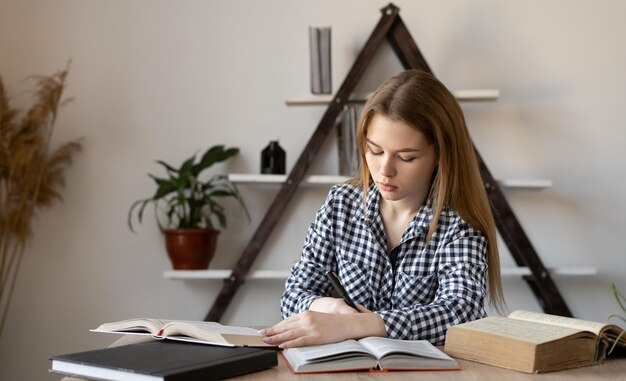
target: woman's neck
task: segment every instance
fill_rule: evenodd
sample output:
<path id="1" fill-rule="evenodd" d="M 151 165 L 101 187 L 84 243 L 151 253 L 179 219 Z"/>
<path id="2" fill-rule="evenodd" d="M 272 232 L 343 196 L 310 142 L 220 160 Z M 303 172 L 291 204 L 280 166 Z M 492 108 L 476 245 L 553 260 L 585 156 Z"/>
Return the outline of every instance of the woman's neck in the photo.
<path id="1" fill-rule="evenodd" d="M 417 205 L 404 203 L 401 201 L 392 201 L 381 199 L 379 207 L 386 237 L 387 251 L 390 252 L 395 246 L 399 244 L 404 233 L 419 210 L 422 204 Z"/>

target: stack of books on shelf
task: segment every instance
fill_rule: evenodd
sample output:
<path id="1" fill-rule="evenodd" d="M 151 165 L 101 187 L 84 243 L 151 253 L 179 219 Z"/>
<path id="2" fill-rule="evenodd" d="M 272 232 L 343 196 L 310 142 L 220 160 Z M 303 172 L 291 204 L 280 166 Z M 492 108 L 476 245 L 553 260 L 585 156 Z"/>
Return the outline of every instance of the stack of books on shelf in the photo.
<path id="1" fill-rule="evenodd" d="M 332 94 L 331 64 L 331 27 L 309 27 L 310 70 L 311 80 L 311 92 L 314 94 Z"/>

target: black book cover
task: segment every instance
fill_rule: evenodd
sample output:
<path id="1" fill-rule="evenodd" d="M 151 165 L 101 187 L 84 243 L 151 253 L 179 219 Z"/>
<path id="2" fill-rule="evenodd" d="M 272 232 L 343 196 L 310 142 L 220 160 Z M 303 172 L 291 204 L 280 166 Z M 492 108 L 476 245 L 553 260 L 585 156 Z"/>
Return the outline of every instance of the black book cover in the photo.
<path id="1" fill-rule="evenodd" d="M 244 347 L 227 347 L 159 340 L 56 356 L 51 357 L 52 363 L 52 371 L 77 376 L 108 380 L 131 380 L 135 376 L 145 377 L 150 376 L 157 380 L 179 381 L 194 380 L 219 380 L 270 368 L 277 365 L 277 354 L 275 350 Z"/>

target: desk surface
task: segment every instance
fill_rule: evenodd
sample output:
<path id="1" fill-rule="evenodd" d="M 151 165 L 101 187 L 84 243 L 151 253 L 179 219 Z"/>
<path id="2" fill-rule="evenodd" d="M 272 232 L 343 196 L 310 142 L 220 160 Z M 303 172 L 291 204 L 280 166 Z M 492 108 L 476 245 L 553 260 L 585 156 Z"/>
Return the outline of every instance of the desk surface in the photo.
<path id="1" fill-rule="evenodd" d="M 273 380 L 316 381 L 334 380 L 343 381 L 376 380 L 393 381 L 405 381 L 409 378 L 419 378 L 440 381 L 452 380 L 457 381 L 479 381 L 487 380 L 528 381 L 536 380 L 547 381 L 580 380 L 609 380 L 622 381 L 626 380 L 626 358 L 615 358 L 606 360 L 603 364 L 555 372 L 539 374 L 528 374 L 464 360 L 457 360 L 463 370 L 459 371 L 427 371 L 405 372 L 400 371 L 392 372 L 351 372 L 312 374 L 303 374 L 295 375 L 290 372 L 283 357 L 279 355 L 279 365 L 275 368 L 228 379 L 238 381 L 246 380 L 253 381 Z M 143 336 L 126 335 L 112 345 L 123 345 L 145 340 Z M 62 381 L 80 381 L 76 378 L 64 377 Z"/>
<path id="2" fill-rule="evenodd" d="M 616 380 L 624 381 L 626 377 L 626 358 L 610 359 L 599 365 L 542 374 L 528 374 L 463 360 L 457 360 L 464 370 L 458 371 L 427 371 L 405 372 L 353 372 L 293 375 L 288 369 L 283 357 L 279 355 L 279 365 L 275 368 L 238 377 L 231 379 L 236 381 L 245 380 L 280 380 L 315 381 L 335 380 L 340 381 L 374 380 L 395 381 L 403 381 L 420 378 L 426 380 L 445 381 L 449 380 L 460 381 L 479 381 L 487 380 L 528 381 L 532 380 L 551 381 L 574 380 Z"/>

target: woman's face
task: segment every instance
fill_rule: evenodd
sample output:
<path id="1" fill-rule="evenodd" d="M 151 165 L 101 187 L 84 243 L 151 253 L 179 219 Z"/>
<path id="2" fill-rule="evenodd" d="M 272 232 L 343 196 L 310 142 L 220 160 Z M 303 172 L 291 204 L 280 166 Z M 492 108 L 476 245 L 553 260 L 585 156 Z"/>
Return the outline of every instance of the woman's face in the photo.
<path id="1" fill-rule="evenodd" d="M 402 121 L 395 121 L 377 113 L 371 118 L 366 135 L 366 150 L 365 157 L 371 176 L 384 200 L 391 201 L 402 201 L 402 203 L 413 207 L 422 205 L 428 195 L 430 188 L 430 183 L 437 160 L 433 143 L 429 144 L 425 136 L 419 131 Z"/>

